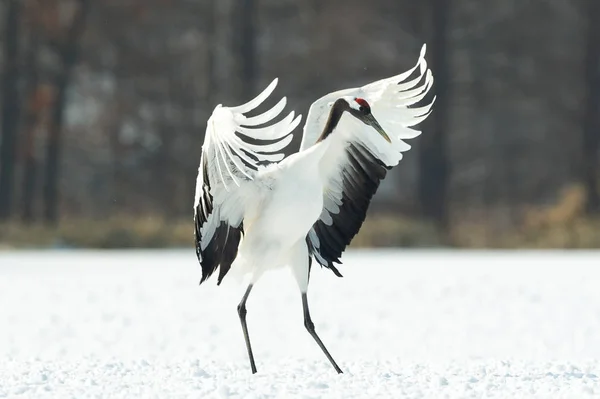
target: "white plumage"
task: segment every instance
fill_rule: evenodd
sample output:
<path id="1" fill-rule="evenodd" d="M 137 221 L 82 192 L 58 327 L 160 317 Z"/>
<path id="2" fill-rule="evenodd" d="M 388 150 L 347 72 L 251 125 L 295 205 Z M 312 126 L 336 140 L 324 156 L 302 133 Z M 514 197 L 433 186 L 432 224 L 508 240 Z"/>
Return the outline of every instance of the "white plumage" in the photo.
<path id="1" fill-rule="evenodd" d="M 250 284 L 238 307 L 252 369 L 256 371 L 245 320 L 245 303 L 253 285 L 266 270 L 289 265 L 297 281 L 302 295 L 305 325 L 337 371 L 341 371 L 316 334 L 309 314 L 306 294 L 312 259 L 341 276 L 334 264 L 362 225 L 371 199 L 387 170 L 396 165 L 410 146 L 402 140 L 417 137 L 421 132 L 410 128 L 429 116 L 433 102 L 416 107 L 425 97 L 433 84 L 433 77 L 426 64 L 424 45 L 418 61 L 413 68 L 399 75 L 371 83 L 363 87 L 343 90 L 328 94 L 311 105 L 305 125 L 300 151 L 287 157 L 283 153 L 301 119 L 292 112 L 278 122 L 274 122 L 286 105 L 285 97 L 264 113 L 250 117 L 245 116 L 261 105 L 273 92 L 277 84 L 277 78 L 259 95 L 247 103 L 236 107 L 217 106 L 208 121 L 197 181 L 194 209 L 195 221 L 196 251 L 202 268 L 201 283 L 219 268 L 218 284 L 231 268 L 250 277 Z M 418 68 L 418 77 L 408 79 Z"/>

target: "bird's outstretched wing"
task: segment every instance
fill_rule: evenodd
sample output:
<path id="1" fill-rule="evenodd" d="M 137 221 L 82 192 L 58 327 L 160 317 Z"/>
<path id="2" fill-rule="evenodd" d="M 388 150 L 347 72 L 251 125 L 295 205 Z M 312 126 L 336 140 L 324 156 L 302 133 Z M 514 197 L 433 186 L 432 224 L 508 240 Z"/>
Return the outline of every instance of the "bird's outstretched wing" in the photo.
<path id="1" fill-rule="evenodd" d="M 286 155 L 282 152 L 292 140 L 292 132 L 300 122 L 301 116 L 294 118 L 294 111 L 278 122 L 273 122 L 287 104 L 285 96 L 272 108 L 261 114 L 249 117 L 245 116 L 263 103 L 275 89 L 277 82 L 276 78 L 260 95 L 245 104 L 235 107 L 217 106 L 208 121 L 197 178 L 194 207 L 195 239 L 196 251 L 202 270 L 201 284 L 219 267 L 218 285 L 228 271 L 237 254 L 238 247 L 243 231 L 243 221 L 245 206 L 255 195 L 250 183 L 254 178 L 259 166 L 281 161 Z"/>
<path id="2" fill-rule="evenodd" d="M 307 236 L 309 250 L 320 264 L 331 269 L 336 275 L 340 275 L 333 263 L 339 263 L 340 256 L 362 225 L 371 199 L 388 170 L 399 163 L 403 152 L 409 150 L 410 146 L 402 140 L 417 137 L 421 132 L 410 128 L 424 120 L 429 114 L 435 98 L 425 105 L 418 106 L 433 85 L 433 76 L 427 66 L 424 44 L 417 63 L 413 68 L 399 75 L 371 83 L 363 87 L 343 90 L 326 95 L 313 103 L 309 111 L 300 150 L 313 146 L 321 134 L 328 118 L 331 104 L 341 97 L 362 98 L 369 103 L 372 113 L 391 139 L 391 144 L 386 141 L 370 127 L 349 115 L 343 116 L 336 132 L 330 139 L 335 141 L 332 145 L 331 155 L 327 155 L 327 181 L 324 192 L 324 205 L 321 215 Z M 408 79 L 418 68 L 419 76 L 413 79 Z"/>

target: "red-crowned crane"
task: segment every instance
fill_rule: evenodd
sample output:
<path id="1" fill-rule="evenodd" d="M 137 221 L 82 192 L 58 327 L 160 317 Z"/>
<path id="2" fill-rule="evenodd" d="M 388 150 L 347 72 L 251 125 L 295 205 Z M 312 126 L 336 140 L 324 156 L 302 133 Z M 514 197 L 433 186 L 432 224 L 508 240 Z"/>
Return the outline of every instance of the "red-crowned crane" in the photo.
<path id="1" fill-rule="evenodd" d="M 277 78 L 258 96 L 245 104 L 235 107 L 217 106 L 208 121 L 198 174 L 194 206 L 196 253 L 202 269 L 201 284 L 218 269 L 218 285 L 231 268 L 248 276 L 250 282 L 238 306 L 238 311 L 252 371 L 257 373 L 246 322 L 246 302 L 254 284 L 266 271 L 282 266 L 290 267 L 300 289 L 305 326 L 338 373 L 342 372 L 316 333 L 309 311 L 307 296 L 310 269 L 313 260 L 341 276 L 334 263 L 340 263 L 340 256 L 362 225 L 371 199 L 388 170 L 399 163 L 403 153 L 411 148 L 402 140 L 417 137 L 421 132 L 409 128 L 420 123 L 429 115 L 435 98 L 425 105 L 415 106 L 425 98 L 433 83 L 431 71 L 427 67 L 424 44 L 416 66 L 402 74 L 368 84 L 362 87 L 343 90 L 325 95 L 310 105 L 299 152 L 285 157 L 284 150 L 292 139 L 292 131 L 300 124 L 301 116 L 294 118 L 294 111 L 278 122 L 273 122 L 286 105 L 285 96 L 272 108 L 261 114 L 249 117 L 244 115 L 254 110 L 270 96 L 277 84 Z M 417 68 L 419 77 L 408 80 Z"/>

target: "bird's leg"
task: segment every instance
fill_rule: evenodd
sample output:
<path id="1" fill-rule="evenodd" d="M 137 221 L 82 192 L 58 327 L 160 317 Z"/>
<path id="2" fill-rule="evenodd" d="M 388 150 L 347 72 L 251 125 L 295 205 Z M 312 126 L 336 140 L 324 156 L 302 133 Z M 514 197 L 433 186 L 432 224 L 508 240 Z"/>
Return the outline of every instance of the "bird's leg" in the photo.
<path id="1" fill-rule="evenodd" d="M 309 311 L 307 297 L 307 293 L 303 291 L 302 296 L 302 301 L 304 317 L 304 324 L 307 330 L 317 343 L 328 359 L 334 368 L 339 374 L 343 373 L 342 371 L 336 363 L 315 331 L 314 324 L 311 319 Z"/>
<path id="2" fill-rule="evenodd" d="M 254 375 L 257 371 L 251 346 L 248 331 L 246 320 L 246 313 L 247 315 L 246 306 L 246 302 L 251 291 L 253 286 L 254 285 L 250 284 L 244 294 L 241 301 L 237 307 L 238 314 L 241 322 L 243 332 L 249 358 L 252 372 Z"/>

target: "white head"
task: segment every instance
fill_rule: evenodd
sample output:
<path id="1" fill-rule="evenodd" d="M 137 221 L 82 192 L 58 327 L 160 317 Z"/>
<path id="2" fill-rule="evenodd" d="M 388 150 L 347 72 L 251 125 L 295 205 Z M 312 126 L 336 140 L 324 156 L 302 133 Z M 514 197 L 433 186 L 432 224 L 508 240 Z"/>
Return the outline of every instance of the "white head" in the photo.
<path id="1" fill-rule="evenodd" d="M 361 112 L 368 111 L 370 112 L 370 107 L 367 101 L 361 98 L 348 96 L 343 96 L 345 97 L 342 97 L 348 104 L 351 109 Z"/>
<path id="2" fill-rule="evenodd" d="M 372 114 L 369 103 L 363 98 L 348 96 L 344 96 L 337 99 L 334 103 L 330 105 L 332 108 L 329 114 L 329 118 L 326 124 L 325 129 L 321 137 L 322 140 L 329 135 L 337 125 L 343 113 L 347 112 L 365 124 L 375 129 L 386 141 L 391 142 L 389 137 Z"/>
<path id="3" fill-rule="evenodd" d="M 366 110 L 370 111 L 370 107 L 367 101 L 361 98 L 350 96 L 344 96 L 339 98 L 345 100 L 348 105 L 352 110 L 362 112 Z M 334 105 L 334 102 L 329 102 L 328 105 L 330 107 Z"/>

